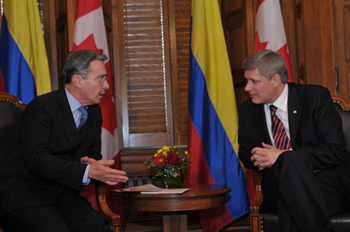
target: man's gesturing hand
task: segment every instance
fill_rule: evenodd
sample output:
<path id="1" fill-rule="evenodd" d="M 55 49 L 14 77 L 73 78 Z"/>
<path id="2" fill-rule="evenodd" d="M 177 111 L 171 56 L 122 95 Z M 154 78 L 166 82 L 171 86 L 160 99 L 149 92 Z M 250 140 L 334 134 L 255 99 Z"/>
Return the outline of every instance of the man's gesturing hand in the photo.
<path id="1" fill-rule="evenodd" d="M 105 183 L 110 185 L 114 185 L 120 182 L 126 182 L 129 178 L 125 176 L 126 172 L 108 167 L 114 164 L 114 160 L 100 160 L 98 161 L 92 162 L 92 163 L 89 170 L 88 176 L 90 179 L 94 179 Z"/>

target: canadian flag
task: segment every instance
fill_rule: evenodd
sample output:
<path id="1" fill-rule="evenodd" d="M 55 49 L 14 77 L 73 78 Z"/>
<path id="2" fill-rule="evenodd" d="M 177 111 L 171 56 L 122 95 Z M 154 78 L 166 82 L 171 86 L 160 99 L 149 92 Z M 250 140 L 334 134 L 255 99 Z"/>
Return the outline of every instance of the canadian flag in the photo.
<path id="1" fill-rule="evenodd" d="M 284 57 L 288 70 L 289 82 L 294 82 L 294 80 L 291 68 L 289 55 L 283 21 L 280 4 L 279 0 L 258 0 L 257 3 L 256 26 L 255 37 L 255 41 L 254 52 L 261 50 L 268 49 L 275 51 L 279 53 Z"/>
<path id="2" fill-rule="evenodd" d="M 256 26 L 255 35 L 255 40 L 254 53 L 260 50 L 269 49 L 279 53 L 283 56 L 287 66 L 288 70 L 289 82 L 294 82 L 293 74 L 292 72 L 289 55 L 283 21 L 280 4 L 279 0 L 258 0 L 257 3 Z M 247 172 L 247 188 L 250 201 L 252 203 L 254 202 L 255 194 L 255 182 L 253 170 L 249 169 Z"/>
<path id="3" fill-rule="evenodd" d="M 112 168 L 121 170 L 120 152 L 116 116 L 112 78 L 111 77 L 110 58 L 109 54 L 103 13 L 101 2 L 101 0 L 91 0 L 87 1 L 83 0 L 78 0 L 77 5 L 76 18 L 72 50 L 75 51 L 81 49 L 89 49 L 105 55 L 109 58 L 105 63 L 107 71 L 109 88 L 101 100 L 100 104 L 102 112 L 103 121 L 101 139 L 102 143 L 101 152 L 103 159 L 114 159 L 115 163 Z M 121 183 L 115 186 L 106 186 L 106 193 L 107 203 L 113 212 L 122 215 L 124 214 L 122 203 L 122 200 L 115 195 L 112 196 L 112 189 L 119 188 L 123 188 Z M 87 198 L 95 209 L 98 210 L 94 189 L 94 185 L 88 185 L 81 193 L 81 195 Z M 121 216 L 123 221 L 126 217 Z"/>

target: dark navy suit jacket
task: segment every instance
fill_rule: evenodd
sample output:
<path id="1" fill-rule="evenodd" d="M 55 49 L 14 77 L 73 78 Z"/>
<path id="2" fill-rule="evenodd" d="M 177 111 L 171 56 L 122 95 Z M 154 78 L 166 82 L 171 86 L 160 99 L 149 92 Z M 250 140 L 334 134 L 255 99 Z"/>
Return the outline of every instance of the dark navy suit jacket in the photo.
<path id="1" fill-rule="evenodd" d="M 292 149 L 307 156 L 312 163 L 315 169 L 320 169 L 326 173 L 346 196 L 350 199 L 350 155 L 346 150 L 341 118 L 335 107 L 328 89 L 320 86 L 312 85 L 304 85 L 292 83 L 288 83 L 289 88 L 288 97 L 288 110 L 289 126 Z M 249 99 L 240 105 L 238 112 L 239 114 L 239 158 L 244 164 L 246 168 L 252 168 L 257 169 L 250 160 L 252 147 L 262 147 L 262 142 L 272 145 L 269 135 L 266 123 L 264 108 L 263 104 L 255 104 Z"/>
<path id="2" fill-rule="evenodd" d="M 27 106 L 22 117 L 19 128 L 19 135 L 14 149 L 4 169 L 0 171 L 0 215 L 13 210 L 28 206 L 37 206 L 51 204 L 54 202 L 62 191 L 69 191 L 76 195 L 83 187 L 82 180 L 87 165 L 79 162 L 81 157 L 88 156 L 97 160 L 101 159 L 100 148 L 101 150 L 101 135 L 102 117 L 101 110 L 99 105 L 92 105 L 88 106 L 88 118 L 86 123 L 80 134 L 78 133 L 64 88 L 38 97 L 32 100 Z"/>

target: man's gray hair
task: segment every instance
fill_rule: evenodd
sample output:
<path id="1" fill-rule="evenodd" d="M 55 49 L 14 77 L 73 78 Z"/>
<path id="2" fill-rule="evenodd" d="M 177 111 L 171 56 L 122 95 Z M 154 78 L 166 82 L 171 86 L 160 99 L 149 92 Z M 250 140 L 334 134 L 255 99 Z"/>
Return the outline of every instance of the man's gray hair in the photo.
<path id="1" fill-rule="evenodd" d="M 282 55 L 278 53 L 271 50 L 262 50 L 257 52 L 256 52 L 251 55 L 245 59 L 243 66 L 244 71 L 249 71 L 253 70 L 257 68 L 260 74 L 261 75 L 268 78 L 270 80 L 275 74 L 279 74 L 281 76 L 281 80 L 284 85 L 288 82 L 288 70 L 284 59 Z"/>
<path id="2" fill-rule="evenodd" d="M 64 83 L 66 84 L 70 84 L 74 75 L 80 75 L 85 79 L 90 71 L 89 68 L 91 62 L 96 60 L 105 61 L 108 59 L 105 55 L 102 55 L 96 52 L 91 50 L 90 50 L 83 49 L 72 52 L 70 52 L 67 56 L 65 61 L 65 65 L 63 71 Z"/>

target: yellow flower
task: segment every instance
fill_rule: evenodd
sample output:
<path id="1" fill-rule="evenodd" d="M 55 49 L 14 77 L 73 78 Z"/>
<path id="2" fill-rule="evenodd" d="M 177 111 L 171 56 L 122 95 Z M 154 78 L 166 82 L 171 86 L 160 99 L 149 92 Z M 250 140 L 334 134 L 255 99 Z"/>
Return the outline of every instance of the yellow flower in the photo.
<path id="1" fill-rule="evenodd" d="M 162 153 L 162 149 L 160 149 L 156 152 L 159 154 Z"/>
<path id="2" fill-rule="evenodd" d="M 165 151 L 169 151 L 170 150 L 169 147 L 165 146 L 164 146 L 161 148 Z"/>
<path id="3" fill-rule="evenodd" d="M 167 154 L 166 151 L 162 151 L 164 152 L 161 154 L 166 155 Z"/>
<path id="4" fill-rule="evenodd" d="M 157 157 L 159 155 L 156 153 L 155 152 L 154 157 Z"/>
<path id="5" fill-rule="evenodd" d="M 185 154 L 188 155 L 188 151 L 185 151 Z"/>

